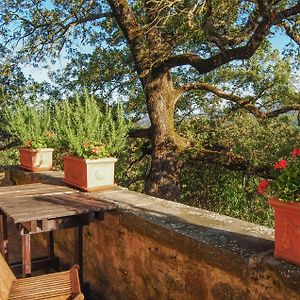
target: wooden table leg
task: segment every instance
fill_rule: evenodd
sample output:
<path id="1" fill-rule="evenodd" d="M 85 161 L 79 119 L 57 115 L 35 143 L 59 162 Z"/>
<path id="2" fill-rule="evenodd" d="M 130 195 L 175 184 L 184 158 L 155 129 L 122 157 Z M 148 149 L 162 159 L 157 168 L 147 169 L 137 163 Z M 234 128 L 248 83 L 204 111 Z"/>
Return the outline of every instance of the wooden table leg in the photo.
<path id="1" fill-rule="evenodd" d="M 24 234 L 20 237 L 22 237 L 22 257 L 23 273 L 23 277 L 29 277 L 31 274 L 31 251 L 30 238 L 30 234 Z"/>
<path id="2" fill-rule="evenodd" d="M 79 274 L 80 283 L 82 284 L 83 282 L 83 226 L 77 226 L 79 227 L 75 227 L 75 258 L 76 262 L 79 266 L 80 267 Z"/>
<path id="3" fill-rule="evenodd" d="M 6 261 L 9 262 L 9 258 L 8 239 L 8 231 L 7 216 L 4 214 L 0 214 L 1 219 L 0 222 L 0 227 L 1 241 L 0 250 Z"/>

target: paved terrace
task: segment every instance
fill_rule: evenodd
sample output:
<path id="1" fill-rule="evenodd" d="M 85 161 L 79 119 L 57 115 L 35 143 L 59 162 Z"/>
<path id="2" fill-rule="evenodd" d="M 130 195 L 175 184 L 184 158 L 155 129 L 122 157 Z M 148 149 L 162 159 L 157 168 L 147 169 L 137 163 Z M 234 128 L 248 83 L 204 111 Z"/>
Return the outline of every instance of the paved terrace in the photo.
<path id="1" fill-rule="evenodd" d="M 237 299 L 300 299 L 300 267 L 275 259 L 273 255 L 273 230 L 264 227 L 200 209 L 130 191 L 123 188 L 117 187 L 112 190 L 92 193 L 101 199 L 118 205 L 117 211 L 108 213 L 104 221 L 91 224 L 84 229 L 84 255 L 85 275 L 98 299 Z M 17 168 L 8 168 L 1 184 L 22 184 L 40 182 L 63 186 L 62 172 L 33 173 L 22 171 Z M 73 257 L 74 233 L 71 228 L 55 232 L 55 252 L 64 267 L 74 264 Z M 46 243 L 44 238 L 41 234 L 33 243 Z"/>

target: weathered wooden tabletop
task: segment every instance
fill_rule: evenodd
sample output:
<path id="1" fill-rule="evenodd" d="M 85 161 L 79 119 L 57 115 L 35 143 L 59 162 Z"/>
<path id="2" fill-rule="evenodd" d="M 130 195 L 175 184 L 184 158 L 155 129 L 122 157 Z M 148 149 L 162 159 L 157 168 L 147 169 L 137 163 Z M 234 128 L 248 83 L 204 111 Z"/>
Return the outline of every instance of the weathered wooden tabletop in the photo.
<path id="1" fill-rule="evenodd" d="M 59 218 L 84 214 L 89 213 L 102 212 L 112 210 L 116 208 L 115 205 L 101 200 L 90 195 L 64 186 L 58 186 L 39 183 L 31 184 L 4 187 L 0 187 L 0 209 L 5 215 L 13 219 L 14 223 L 19 223 L 49 219 Z"/>
<path id="2" fill-rule="evenodd" d="M 9 254 L 7 226 L 7 219 L 12 219 L 17 226 L 22 236 L 22 272 L 24 277 L 29 276 L 32 268 L 31 264 L 30 235 L 41 232 L 48 232 L 48 257 L 39 261 L 46 265 L 50 262 L 55 260 L 53 230 L 67 228 L 76 228 L 75 232 L 76 236 L 75 249 L 76 260 L 80 267 L 80 279 L 83 283 L 83 240 L 82 227 L 97 219 L 102 220 L 106 211 L 114 210 L 116 205 L 94 197 L 87 193 L 83 193 L 65 186 L 60 186 L 38 183 L 34 184 L 30 184 L 4 187 L 0 187 L 0 214 L 1 218 L 0 227 L 0 234 L 1 238 L 0 249 L 6 260 L 9 261 Z M 14 266 L 18 268 L 19 263 Z"/>

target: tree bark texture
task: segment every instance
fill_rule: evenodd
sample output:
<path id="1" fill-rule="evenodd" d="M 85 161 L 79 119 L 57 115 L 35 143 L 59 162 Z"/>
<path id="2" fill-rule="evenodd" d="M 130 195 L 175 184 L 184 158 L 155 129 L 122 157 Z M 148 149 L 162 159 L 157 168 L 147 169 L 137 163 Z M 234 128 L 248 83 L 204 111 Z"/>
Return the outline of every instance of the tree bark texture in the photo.
<path id="1" fill-rule="evenodd" d="M 145 87 L 145 91 L 147 99 L 148 109 L 151 121 L 153 133 L 152 140 L 153 149 L 151 167 L 145 186 L 146 193 L 150 194 L 154 196 L 161 197 L 166 199 L 175 200 L 179 199 L 180 194 L 179 185 L 179 177 L 181 170 L 182 164 L 178 157 L 183 149 L 185 148 L 185 140 L 176 134 L 174 123 L 174 114 L 176 101 L 179 96 L 178 92 L 174 87 L 169 73 L 155 77 L 149 80 Z"/>

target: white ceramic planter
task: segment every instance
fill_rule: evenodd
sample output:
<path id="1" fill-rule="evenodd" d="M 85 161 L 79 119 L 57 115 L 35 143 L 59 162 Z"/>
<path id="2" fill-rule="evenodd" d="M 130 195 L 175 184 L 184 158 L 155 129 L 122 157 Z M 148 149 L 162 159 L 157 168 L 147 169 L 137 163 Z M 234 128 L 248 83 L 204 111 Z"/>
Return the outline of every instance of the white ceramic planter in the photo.
<path id="1" fill-rule="evenodd" d="M 78 188 L 84 191 L 94 191 L 112 187 L 114 184 L 114 166 L 117 160 L 116 158 L 87 159 L 84 159 L 72 156 L 64 156 L 64 178 L 65 182 Z"/>

